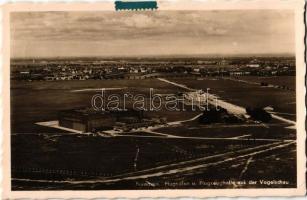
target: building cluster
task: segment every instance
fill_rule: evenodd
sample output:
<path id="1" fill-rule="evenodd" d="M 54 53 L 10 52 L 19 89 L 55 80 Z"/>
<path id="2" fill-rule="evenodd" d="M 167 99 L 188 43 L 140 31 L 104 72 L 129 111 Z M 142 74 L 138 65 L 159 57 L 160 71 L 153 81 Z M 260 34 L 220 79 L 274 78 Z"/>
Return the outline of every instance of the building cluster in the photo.
<path id="1" fill-rule="evenodd" d="M 67 61 L 41 61 L 43 60 L 28 62 L 30 61 L 24 61 L 12 62 L 11 67 L 11 79 L 16 80 L 27 80 L 31 81 L 38 80 L 50 81 L 61 80 L 83 80 L 96 79 L 100 80 L 105 79 L 141 79 L 174 76 L 281 76 L 285 75 L 290 76 L 295 75 L 295 59 L 290 58 L 286 59 L 276 58 L 241 59 L 225 59 L 201 60 L 169 61 L 109 61 L 105 62 L 89 61 L 85 62 Z"/>
<path id="2" fill-rule="evenodd" d="M 162 124 L 166 122 L 166 119 L 161 117 L 149 117 L 145 115 L 144 111 L 140 110 L 126 109 L 128 110 L 117 110 L 97 111 L 91 108 L 79 108 L 77 109 L 65 110 L 58 112 L 59 125 L 62 127 L 68 128 L 80 131 L 84 133 L 88 132 L 95 133 L 107 130 L 118 129 L 125 131 L 128 131 L 134 128 L 145 127 L 152 126 L 158 124 Z"/>

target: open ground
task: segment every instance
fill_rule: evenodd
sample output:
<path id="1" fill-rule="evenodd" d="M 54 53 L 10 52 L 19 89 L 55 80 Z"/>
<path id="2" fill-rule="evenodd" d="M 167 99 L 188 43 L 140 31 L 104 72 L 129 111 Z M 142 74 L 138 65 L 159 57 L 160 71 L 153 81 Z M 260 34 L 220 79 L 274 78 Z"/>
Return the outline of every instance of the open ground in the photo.
<path id="1" fill-rule="evenodd" d="M 148 95 L 148 88 L 154 88 L 157 93 L 162 94 L 184 92 L 188 90 L 155 78 L 144 80 L 106 80 L 35 82 L 12 81 L 11 85 L 12 173 L 12 183 L 13 189 L 22 190 L 46 188 L 51 189 L 126 189 L 197 188 L 216 188 L 251 187 L 250 185 L 240 183 L 249 180 L 259 181 L 253 187 L 296 187 L 296 165 L 296 130 L 288 128 L 291 124 L 275 119 L 268 124 L 260 123 L 237 124 L 233 125 L 221 124 L 215 124 L 207 125 L 199 124 L 196 118 L 201 112 L 188 110 L 184 112 L 168 111 L 163 110 L 158 112 L 148 114 L 167 117 L 168 126 L 151 129 L 145 129 L 127 133 L 121 133 L 109 138 L 104 137 L 83 135 L 37 125 L 37 121 L 49 121 L 57 119 L 57 111 L 79 107 L 90 106 L 91 98 L 98 91 L 88 90 L 81 92 L 72 92 L 78 90 L 101 88 L 124 88 L 120 90 L 112 90 L 116 93 L 130 92 Z M 211 93 L 230 103 L 243 107 L 272 107 L 275 114 L 292 121 L 296 120 L 295 99 L 295 91 L 257 85 L 244 82 L 211 77 L 202 79 L 190 78 L 173 78 L 167 80 L 192 88 L 205 90 L 209 88 Z M 269 181 L 278 180 L 285 182 L 268 185 L 262 184 L 261 180 Z M 270 77 L 272 84 L 285 77 Z M 295 81 L 287 77 L 287 83 L 295 87 Z"/>

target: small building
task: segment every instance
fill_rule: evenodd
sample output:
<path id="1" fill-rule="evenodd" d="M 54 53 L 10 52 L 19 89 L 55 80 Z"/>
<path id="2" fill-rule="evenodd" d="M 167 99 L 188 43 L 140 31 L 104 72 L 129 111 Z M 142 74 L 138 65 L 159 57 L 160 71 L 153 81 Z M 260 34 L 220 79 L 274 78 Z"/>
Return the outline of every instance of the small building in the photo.
<path id="1" fill-rule="evenodd" d="M 248 64 L 247 67 L 254 68 L 259 68 L 261 66 L 258 64 Z"/>

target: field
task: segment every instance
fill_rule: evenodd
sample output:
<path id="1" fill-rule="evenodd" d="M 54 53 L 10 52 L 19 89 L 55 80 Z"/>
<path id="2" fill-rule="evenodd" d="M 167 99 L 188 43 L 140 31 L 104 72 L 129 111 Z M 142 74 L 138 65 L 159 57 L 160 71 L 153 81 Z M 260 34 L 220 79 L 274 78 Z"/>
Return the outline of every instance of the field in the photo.
<path id="1" fill-rule="evenodd" d="M 157 80 L 142 80 L 142 84 L 140 84 L 140 80 L 116 80 L 100 81 L 91 80 L 87 81 L 71 81 L 35 82 L 13 81 L 11 84 L 11 88 L 12 132 L 23 133 L 28 133 L 47 131 L 47 132 L 52 131 L 47 129 L 41 130 L 42 127 L 33 124 L 40 121 L 47 121 L 56 119 L 58 111 L 61 110 L 83 107 L 91 107 L 91 100 L 93 95 L 102 93 L 100 91 L 95 91 L 75 92 L 73 90 L 95 88 L 123 88 L 123 90 L 117 91 L 115 90 L 111 93 L 120 93 L 129 92 L 133 94 L 144 94 L 147 98 L 149 95 L 149 88 L 154 86 L 154 92 L 160 94 L 180 91 L 180 89 Z M 178 116 L 173 114 L 173 118 L 177 118 Z M 178 118 L 184 119 L 185 115 Z"/>
<path id="2" fill-rule="evenodd" d="M 148 114 L 166 117 L 168 122 L 181 121 L 175 124 L 155 129 L 145 129 L 141 131 L 122 133 L 115 137 L 90 136 L 66 132 L 36 125 L 35 122 L 55 120 L 59 110 L 90 106 L 92 97 L 97 91 L 74 92 L 80 90 L 92 88 L 123 88 L 112 92 L 120 94 L 126 92 L 134 94 L 143 94 L 148 98 L 148 88 L 153 88 L 157 94 L 165 94 L 183 92 L 187 90 L 154 78 L 143 80 L 124 80 L 29 82 L 11 81 L 12 177 L 12 190 L 19 190 L 48 189 L 52 190 L 71 189 L 133 189 L 198 188 L 266 188 L 270 187 L 279 188 L 286 187 L 291 188 L 296 187 L 296 130 L 289 128 L 289 124 L 274 119 L 269 123 L 217 124 L 207 125 L 199 124 L 197 120 L 190 120 L 201 112 L 188 110 L 184 112 L 167 111 L 152 112 Z M 295 91 L 267 87 L 219 78 L 206 78 L 199 80 L 192 78 L 168 79 L 195 89 L 203 89 L 210 88 L 210 93 L 218 95 L 222 99 L 237 105 L 245 107 L 273 107 L 275 113 L 290 120 L 295 120 Z M 271 77 L 272 83 L 279 79 L 284 77 Z M 258 183 L 250 186 L 249 180 L 254 180 Z M 270 184 L 266 184 L 267 181 L 281 181 Z"/>
<path id="3" fill-rule="evenodd" d="M 237 79 L 244 80 L 252 82 L 260 83 L 262 82 L 266 82 L 273 85 L 284 86 L 286 86 L 293 90 L 295 90 L 296 83 L 295 82 L 295 76 L 291 76 L 275 77 L 271 77 L 253 76 L 243 76 Z"/>
<path id="4" fill-rule="evenodd" d="M 265 107 L 269 106 L 273 108 L 275 112 L 284 117 L 292 120 L 296 120 L 296 108 L 295 91 L 292 91 L 269 87 L 261 87 L 259 83 L 259 85 L 243 83 L 238 81 L 230 80 L 223 78 L 206 78 L 202 80 L 192 79 L 178 80 L 177 81 L 191 88 L 202 89 L 205 91 L 209 88 L 209 92 L 217 95 L 222 99 L 239 106 L 248 107 Z M 282 82 L 284 78 L 291 88 L 295 88 L 295 79 L 287 77 L 267 77 L 264 79 L 268 82 L 276 83 L 277 82 Z M 249 77 L 243 79 L 259 79 L 256 77 Z M 176 79 L 172 79 L 175 81 L 176 82 Z"/>

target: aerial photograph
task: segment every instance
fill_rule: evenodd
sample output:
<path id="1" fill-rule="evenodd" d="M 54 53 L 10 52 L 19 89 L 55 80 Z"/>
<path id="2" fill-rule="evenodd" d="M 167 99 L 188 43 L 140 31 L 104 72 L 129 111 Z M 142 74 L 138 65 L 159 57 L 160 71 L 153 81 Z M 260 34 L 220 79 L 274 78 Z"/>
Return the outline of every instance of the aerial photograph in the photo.
<path id="1" fill-rule="evenodd" d="M 71 11 L 11 12 L 10 17 L 10 94 L 11 186 L 13 191 L 38 190 L 129 190 L 275 188 L 297 188 L 296 71 L 294 13 L 290 10 L 255 10 L 213 10 L 185 11 L 181 10 L 136 11 Z"/>

